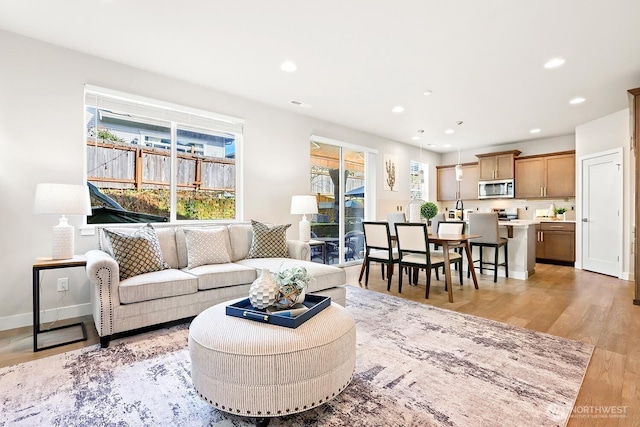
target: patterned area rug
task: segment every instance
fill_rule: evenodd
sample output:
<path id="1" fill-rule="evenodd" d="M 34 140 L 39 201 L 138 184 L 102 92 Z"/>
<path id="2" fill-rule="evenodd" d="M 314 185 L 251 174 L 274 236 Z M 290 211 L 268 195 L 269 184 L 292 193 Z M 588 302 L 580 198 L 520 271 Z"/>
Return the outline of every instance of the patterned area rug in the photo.
<path id="1" fill-rule="evenodd" d="M 493 425 L 554 426 L 566 424 L 580 387 L 593 350 L 591 345 L 556 337 L 349 286 L 346 305 L 357 321 L 357 360 L 355 378 L 347 389 L 334 400 L 313 410 L 272 420 L 271 426 L 489 426 Z M 31 362 L 0 369 L 0 426 L 152 426 L 169 425 L 192 426 L 250 426 L 254 420 L 220 413 L 200 399 L 192 387 L 189 356 L 187 348 L 188 326 L 184 325 L 113 341 L 109 349 L 100 349 L 98 345 Z"/>

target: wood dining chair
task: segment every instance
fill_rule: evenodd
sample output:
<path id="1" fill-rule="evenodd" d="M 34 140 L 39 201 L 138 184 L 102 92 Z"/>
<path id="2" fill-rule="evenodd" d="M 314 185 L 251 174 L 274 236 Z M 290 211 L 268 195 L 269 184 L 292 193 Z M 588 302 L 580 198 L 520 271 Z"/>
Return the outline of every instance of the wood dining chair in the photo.
<path id="1" fill-rule="evenodd" d="M 377 262 L 387 266 L 387 290 L 391 289 L 391 281 L 394 270 L 394 264 L 397 264 L 399 259 L 398 249 L 393 247 L 392 245 L 388 221 L 382 221 L 377 222 L 369 221 L 371 222 L 364 221 L 363 225 L 365 244 L 365 287 L 368 287 L 368 283 L 370 267 L 371 262 Z"/>
<path id="2" fill-rule="evenodd" d="M 418 275 L 418 271 L 423 268 L 426 272 L 426 285 L 425 298 L 429 298 L 431 279 L 431 269 L 444 266 L 444 255 L 430 253 L 427 225 L 423 223 L 396 223 L 396 228 L 397 244 L 399 256 L 399 269 L 398 290 L 400 294 L 402 289 L 403 266 L 414 272 L 409 272 L 409 280 L 410 284 L 417 284 Z M 450 262 L 457 262 L 462 256 L 453 251 L 450 255 Z"/>
<path id="3" fill-rule="evenodd" d="M 440 221 L 437 226 L 436 230 L 436 234 L 444 234 L 453 235 L 464 234 L 466 225 L 465 221 Z M 455 268 L 459 271 L 461 284 L 462 285 L 462 265 L 463 260 L 462 253 L 462 248 L 458 248 L 453 250 L 460 255 L 460 258 L 455 260 Z M 442 251 L 434 251 L 431 253 L 443 256 Z M 439 280 L 438 270 L 436 268 L 436 279 Z M 447 289 L 445 284 L 445 290 Z"/>

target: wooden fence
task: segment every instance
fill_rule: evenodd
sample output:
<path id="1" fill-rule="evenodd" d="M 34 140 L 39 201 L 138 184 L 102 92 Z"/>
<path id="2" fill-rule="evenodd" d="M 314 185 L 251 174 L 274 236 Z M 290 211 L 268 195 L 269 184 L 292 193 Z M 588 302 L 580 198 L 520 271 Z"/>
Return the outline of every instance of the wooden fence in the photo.
<path id="1" fill-rule="evenodd" d="M 124 143 L 87 141 L 87 169 L 88 180 L 101 188 L 121 188 L 150 189 L 167 188 L 170 184 L 170 154 L 168 150 L 145 147 Z M 201 155 L 178 153 L 177 158 L 177 189 L 191 189 L 215 192 L 228 192 L 235 193 L 235 160 L 209 157 Z"/>

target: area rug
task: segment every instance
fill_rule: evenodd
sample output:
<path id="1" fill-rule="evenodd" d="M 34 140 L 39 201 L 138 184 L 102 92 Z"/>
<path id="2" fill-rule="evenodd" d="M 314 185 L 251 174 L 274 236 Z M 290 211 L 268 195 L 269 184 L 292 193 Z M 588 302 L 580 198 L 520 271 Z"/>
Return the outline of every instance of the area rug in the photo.
<path id="1" fill-rule="evenodd" d="M 497 425 L 546 426 L 566 425 L 593 351 L 592 345 L 553 336 L 349 286 L 347 293 L 347 307 L 357 322 L 357 362 L 353 382 L 336 399 L 310 411 L 271 420 L 271 426 L 491 426 Z M 187 345 L 188 329 L 187 324 L 113 341 L 109 349 L 100 349 L 97 345 L 38 360 L 0 369 L 0 426 L 250 426 L 254 420 L 230 415 L 216 410 L 199 398 L 192 385 Z"/>

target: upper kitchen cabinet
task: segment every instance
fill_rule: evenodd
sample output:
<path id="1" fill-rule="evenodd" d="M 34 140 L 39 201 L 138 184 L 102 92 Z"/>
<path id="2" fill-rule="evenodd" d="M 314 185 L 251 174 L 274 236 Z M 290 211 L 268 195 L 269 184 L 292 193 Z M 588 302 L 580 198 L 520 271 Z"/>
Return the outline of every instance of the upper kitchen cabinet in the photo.
<path id="1" fill-rule="evenodd" d="M 510 179 L 514 179 L 514 160 L 521 152 L 517 150 L 484 154 L 477 154 L 479 171 L 479 181 L 487 180 Z"/>
<path id="2" fill-rule="evenodd" d="M 463 180 L 459 182 L 459 198 L 463 200 L 473 200 L 478 199 L 478 169 L 479 167 L 477 163 L 471 164 L 463 164 L 462 167 L 463 174 L 462 176 Z"/>
<path id="3" fill-rule="evenodd" d="M 455 166 L 437 166 L 437 201 L 453 201 L 457 200 L 458 190 L 458 186 L 455 175 Z"/>
<path id="4" fill-rule="evenodd" d="M 440 201 L 470 200 L 478 199 L 478 163 L 466 163 L 462 165 L 463 176 L 462 174 L 462 181 L 456 181 L 455 169 L 455 165 L 437 166 L 437 200 Z"/>
<path id="5" fill-rule="evenodd" d="M 570 152 L 552 153 L 546 155 L 521 157 L 515 160 L 515 192 L 516 198 L 550 198 L 575 197 L 575 151 Z"/>

